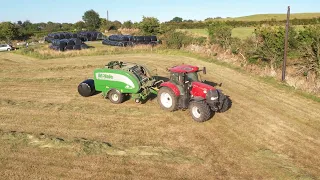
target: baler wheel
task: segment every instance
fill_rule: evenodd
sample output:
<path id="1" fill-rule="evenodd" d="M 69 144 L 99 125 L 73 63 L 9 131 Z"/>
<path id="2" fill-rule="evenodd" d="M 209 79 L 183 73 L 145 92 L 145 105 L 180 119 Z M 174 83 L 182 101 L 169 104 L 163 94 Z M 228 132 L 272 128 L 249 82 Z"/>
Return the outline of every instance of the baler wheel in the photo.
<path id="1" fill-rule="evenodd" d="M 122 93 L 115 89 L 113 89 L 108 93 L 108 97 L 111 102 L 115 104 L 119 104 L 123 102 L 124 96 Z"/>

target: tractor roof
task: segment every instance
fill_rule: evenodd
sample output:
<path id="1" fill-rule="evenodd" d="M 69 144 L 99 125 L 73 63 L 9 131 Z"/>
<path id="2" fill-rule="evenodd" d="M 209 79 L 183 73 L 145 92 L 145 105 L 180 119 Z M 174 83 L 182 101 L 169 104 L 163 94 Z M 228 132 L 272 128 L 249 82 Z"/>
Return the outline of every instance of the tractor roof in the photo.
<path id="1" fill-rule="evenodd" d="M 186 73 L 197 72 L 199 69 L 200 68 L 196 66 L 186 65 L 178 65 L 180 66 L 176 66 L 169 68 L 169 71 L 176 73 Z"/>

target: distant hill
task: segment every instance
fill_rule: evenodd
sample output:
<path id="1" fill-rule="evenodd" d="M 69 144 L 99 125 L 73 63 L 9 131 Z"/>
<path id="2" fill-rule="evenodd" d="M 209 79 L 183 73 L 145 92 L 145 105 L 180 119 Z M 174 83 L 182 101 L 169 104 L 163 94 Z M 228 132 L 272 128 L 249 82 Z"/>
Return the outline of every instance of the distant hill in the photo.
<path id="1" fill-rule="evenodd" d="M 285 14 L 258 14 L 254 15 L 246 16 L 231 18 L 227 18 L 215 19 L 218 20 L 225 20 L 246 21 L 258 21 L 275 19 L 278 20 L 285 20 L 287 15 Z M 307 19 L 316 18 L 320 17 L 320 13 L 294 13 L 290 15 L 290 19 L 295 19 L 293 18 L 302 19 Z"/>

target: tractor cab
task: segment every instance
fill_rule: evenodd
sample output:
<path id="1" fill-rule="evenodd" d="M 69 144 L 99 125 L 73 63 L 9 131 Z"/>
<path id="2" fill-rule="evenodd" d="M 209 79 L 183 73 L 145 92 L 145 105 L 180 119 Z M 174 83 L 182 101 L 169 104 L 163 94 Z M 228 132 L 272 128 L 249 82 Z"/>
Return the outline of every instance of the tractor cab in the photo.
<path id="1" fill-rule="evenodd" d="M 174 81 L 175 82 L 184 83 L 187 81 L 193 82 L 194 81 L 199 81 L 198 76 L 199 68 L 195 66 L 187 65 L 181 65 L 179 66 L 175 66 L 171 68 L 167 69 L 169 70 L 171 74 L 170 75 L 170 80 Z"/>
<path id="2" fill-rule="evenodd" d="M 174 66 L 174 67 L 168 69 L 170 72 L 170 81 L 175 84 L 177 85 L 177 87 L 182 95 L 184 95 L 186 91 L 188 84 L 190 85 L 190 83 L 195 82 L 200 82 L 198 74 L 199 71 L 203 71 L 204 73 L 206 72 L 205 67 L 203 70 L 199 70 L 199 67 L 195 66 L 187 65 L 182 65 L 178 66 Z"/>

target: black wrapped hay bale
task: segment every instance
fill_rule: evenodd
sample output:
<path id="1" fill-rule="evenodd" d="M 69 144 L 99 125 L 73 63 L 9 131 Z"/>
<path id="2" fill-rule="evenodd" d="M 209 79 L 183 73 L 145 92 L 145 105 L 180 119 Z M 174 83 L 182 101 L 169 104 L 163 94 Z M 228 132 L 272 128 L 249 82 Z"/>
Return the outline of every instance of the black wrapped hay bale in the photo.
<path id="1" fill-rule="evenodd" d="M 95 32 L 90 32 L 91 36 L 91 41 L 96 41 L 97 39 L 97 34 L 99 33 Z"/>
<path id="2" fill-rule="evenodd" d="M 75 50 L 81 50 L 81 45 L 74 45 L 73 48 Z"/>
<path id="3" fill-rule="evenodd" d="M 53 39 L 55 40 L 52 40 L 52 46 L 60 47 L 59 48 L 60 51 L 64 51 L 65 47 L 67 46 L 67 42 L 57 39 Z"/>
<path id="4" fill-rule="evenodd" d="M 81 96 L 86 97 L 88 97 L 94 94 L 95 92 L 94 80 L 92 79 L 88 79 L 82 82 L 78 85 L 78 92 Z"/>
<path id="5" fill-rule="evenodd" d="M 110 39 L 106 39 L 102 41 L 102 44 L 107 45 L 116 46 L 120 46 L 121 47 L 125 46 L 125 42 L 114 41 L 108 40 Z"/>
<path id="6" fill-rule="evenodd" d="M 97 32 L 97 40 L 102 40 L 103 38 L 103 34 L 101 32 Z"/>
<path id="7" fill-rule="evenodd" d="M 151 36 L 144 36 L 144 42 L 151 42 Z"/>
<path id="8" fill-rule="evenodd" d="M 129 37 L 128 36 L 120 35 L 111 35 L 107 38 L 111 41 L 119 41 L 117 42 L 125 41 L 129 41 Z"/>
<path id="9" fill-rule="evenodd" d="M 71 33 L 64 33 L 65 39 L 69 39 L 73 36 L 72 35 Z"/>
<path id="10" fill-rule="evenodd" d="M 74 49 L 74 45 L 67 45 L 66 47 L 65 45 L 65 50 L 73 50 Z"/>
<path id="11" fill-rule="evenodd" d="M 157 41 L 157 37 L 155 36 L 150 36 L 152 42 L 153 41 Z"/>
<path id="12" fill-rule="evenodd" d="M 49 43 L 51 43 L 53 39 L 52 37 L 45 37 L 45 41 Z"/>
<path id="13" fill-rule="evenodd" d="M 53 50 L 60 51 L 64 51 L 65 47 L 66 46 L 61 45 L 57 46 L 51 45 L 48 47 Z"/>
<path id="14" fill-rule="evenodd" d="M 141 43 L 145 41 L 145 40 L 144 36 L 134 36 L 133 39 L 134 42 Z"/>
<path id="15" fill-rule="evenodd" d="M 88 49 L 89 48 L 88 45 L 84 44 L 79 45 L 81 46 L 81 49 Z"/>
<path id="16" fill-rule="evenodd" d="M 83 42 L 84 42 L 88 41 L 87 37 L 81 36 L 83 37 L 79 37 L 79 39 Z"/>
<path id="17" fill-rule="evenodd" d="M 69 46 L 71 46 L 75 45 L 75 42 L 71 39 L 62 39 L 61 38 L 60 43 L 64 43 Z"/>
<path id="18" fill-rule="evenodd" d="M 64 33 L 59 33 L 58 36 L 59 34 L 59 39 L 65 39 Z"/>
<path id="19" fill-rule="evenodd" d="M 81 45 L 82 43 L 82 41 L 78 38 L 71 38 L 70 40 L 74 41 L 75 45 Z"/>

